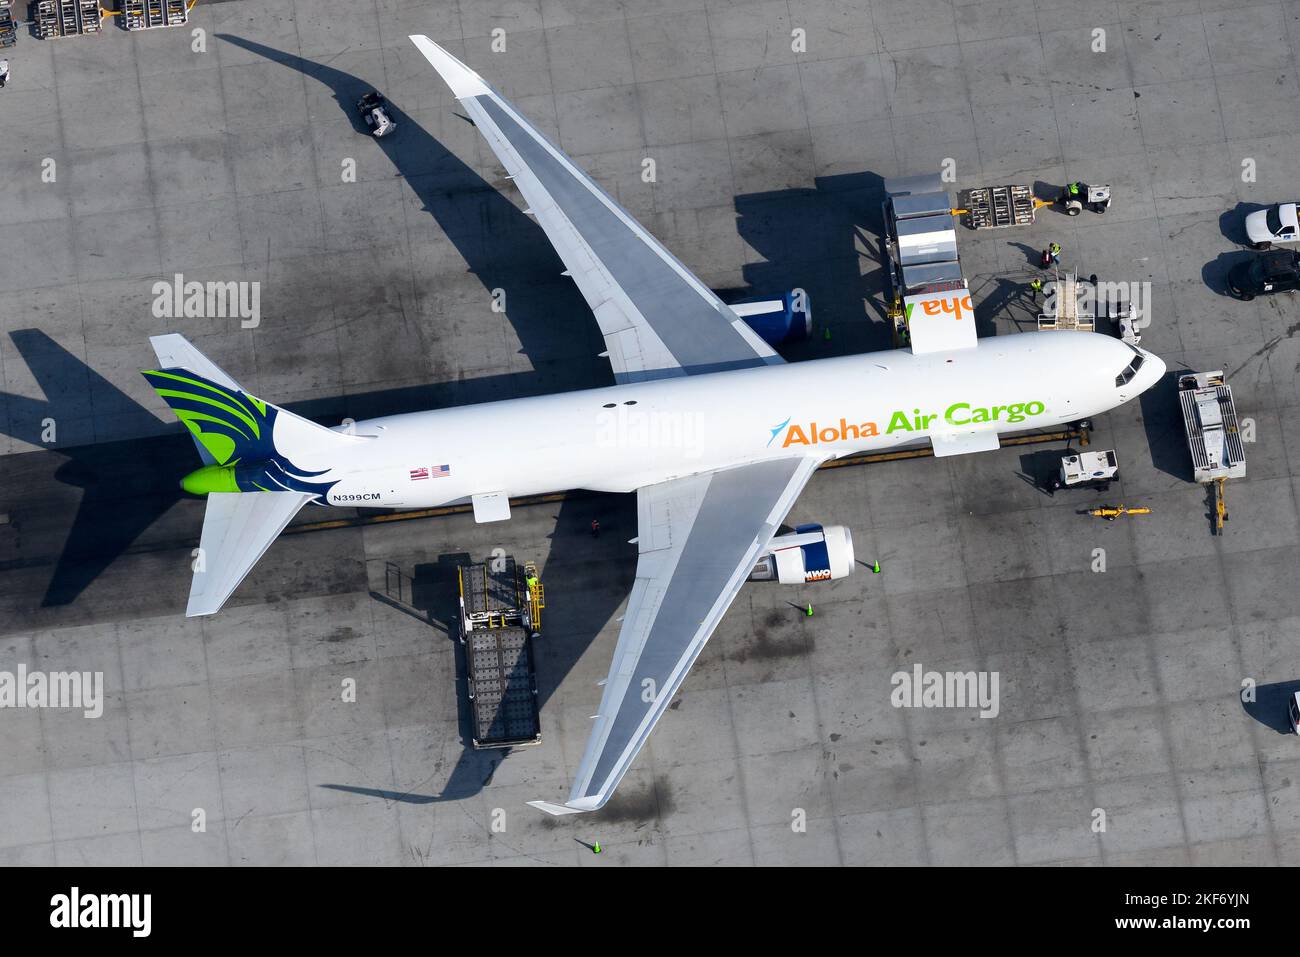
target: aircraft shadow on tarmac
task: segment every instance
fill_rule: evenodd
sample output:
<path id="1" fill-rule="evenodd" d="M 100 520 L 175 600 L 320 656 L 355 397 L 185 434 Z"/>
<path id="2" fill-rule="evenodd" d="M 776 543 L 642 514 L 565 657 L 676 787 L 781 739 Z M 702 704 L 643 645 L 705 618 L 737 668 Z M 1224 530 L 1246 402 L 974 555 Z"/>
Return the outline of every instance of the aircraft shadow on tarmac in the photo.
<path id="1" fill-rule="evenodd" d="M 1139 397 L 1143 426 L 1153 468 L 1186 481 L 1194 481 L 1178 393 L 1178 378 L 1189 370 L 1184 369 L 1167 372 L 1158 382 Z"/>
<path id="2" fill-rule="evenodd" d="M 773 297 L 797 287 L 807 291 L 814 316 L 813 340 L 781 348 L 783 355 L 792 360 L 838 356 L 892 348 L 884 301 L 885 281 L 879 239 L 882 229 L 883 178 L 877 173 L 866 171 L 816 178 L 813 188 L 796 188 L 738 195 L 734 201 L 739 235 L 763 260 L 745 265 L 742 273 L 748 288 L 718 291 L 725 302 Z M 863 314 L 868 310 L 876 315 L 872 322 Z M 823 338 L 826 330 L 831 330 L 831 340 Z"/>
<path id="3" fill-rule="evenodd" d="M 635 536 L 636 514 L 634 496 L 584 495 L 560 504 L 544 570 L 545 582 L 550 596 L 582 596 L 582 601 L 553 601 L 543 615 L 543 637 L 535 643 L 538 707 L 543 710 L 567 674 L 589 646 L 601 627 L 630 593 L 635 569 L 627 539 Z M 456 689 L 466 687 L 467 662 L 464 648 L 459 641 L 457 567 L 476 558 L 464 553 L 440 554 L 436 562 L 417 564 L 408 580 L 385 574 L 389 594 L 371 593 L 375 599 L 417 617 L 456 642 Z M 489 784 L 499 765 L 511 754 L 509 749 L 478 751 L 469 746 L 473 736 L 472 711 L 466 696 L 458 694 L 458 720 L 462 747 L 439 793 L 394 792 L 343 784 L 324 784 L 319 786 L 410 803 L 430 803 L 467 798 Z M 599 518 L 603 534 L 596 540 L 590 536 L 591 519 Z"/>
<path id="4" fill-rule="evenodd" d="M 586 304 L 573 282 L 562 274 L 565 268 L 539 225 L 515 205 L 497 188 L 460 160 L 390 98 L 387 108 L 398 129 L 384 138 L 371 137 L 354 107 L 359 97 L 377 87 L 352 74 L 233 35 L 217 34 L 217 38 L 294 70 L 330 89 L 348 126 L 377 145 L 459 253 L 488 294 L 495 289 L 507 290 L 509 307 L 506 312 L 524 354 L 537 369 L 548 369 L 559 363 L 550 382 L 541 391 L 551 392 L 605 386 L 613 381 L 607 362 L 596 359 L 605 348 Z M 573 361 L 574 337 L 590 341 L 590 364 Z"/>
<path id="5" fill-rule="evenodd" d="M 853 354 L 893 348 L 886 312 L 885 254 L 882 248 L 884 179 L 872 171 L 817 177 L 813 188 L 797 188 L 740 195 L 735 200 L 738 233 L 764 260 L 744 266 L 743 275 L 749 288 L 718 291 L 725 302 L 772 297 L 796 287 L 808 291 L 815 320 L 814 341 L 781 348 L 782 354 L 793 360 Z M 971 290 L 983 296 L 976 307 L 977 334 L 982 338 L 998 334 L 994 319 L 1005 318 L 1018 326 L 1035 318 L 1039 310 L 1027 293 L 1026 283 L 1010 277 L 982 277 L 986 286 Z M 1025 250 L 1027 270 L 1037 273 L 1039 251 L 1017 243 Z M 828 328 L 833 333 L 829 343 L 822 336 Z"/>
<path id="6" fill-rule="evenodd" d="M 179 431 L 170 435 L 49 449 L 64 460 L 52 471 L 55 481 L 81 490 L 80 500 L 39 607 L 72 606 L 83 591 L 182 499 L 178 479 L 198 463 L 189 435 Z M 634 572 L 634 550 L 626 542 L 635 535 L 636 514 L 633 496 L 591 494 L 560 503 L 544 569 L 552 596 L 582 595 L 582 602 L 556 601 L 548 611 L 545 637 L 537 645 L 538 699 L 542 708 L 630 591 Z M 86 416 L 88 394 L 100 412 L 152 414 L 40 330 L 17 330 L 10 337 L 46 397 L 41 400 L 10 393 L 0 394 L 9 409 L 10 435 L 40 446 L 45 421 L 68 422 Z M 438 562 L 420 564 L 392 596 L 372 591 L 373 598 L 425 621 L 455 640 L 457 599 L 454 568 L 473 557 L 460 553 L 439 556 Z M 439 794 L 429 795 L 332 784 L 321 786 L 418 804 L 470 797 L 486 786 L 509 751 L 476 751 L 469 747 L 472 724 L 468 702 L 458 693 L 460 734 L 465 745 Z M 446 405 L 446 391 L 430 388 L 388 390 L 351 397 L 291 404 L 291 410 L 329 420 L 360 407 L 382 414 Z M 513 376 L 499 376 L 489 389 L 512 389 L 520 385 Z M 457 688 L 464 688 L 465 658 L 457 644 Z M 605 534 L 594 540 L 589 531 L 592 518 L 599 518 Z"/>
<path id="7" fill-rule="evenodd" d="M 188 437 L 177 435 L 160 438 L 61 447 L 54 445 L 51 450 L 65 459 L 52 475 L 57 482 L 83 490 L 58 560 L 41 601 L 42 608 L 69 604 L 144 532 L 176 503 L 181 495 L 178 483 L 182 471 L 177 467 L 194 457 Z M 46 398 L 38 399 L 7 393 L 0 395 L 9 410 L 9 435 L 26 443 L 46 446 L 45 424 L 52 421 L 57 429 L 88 417 L 91 401 L 98 414 L 150 413 L 39 329 L 14 330 L 9 336 Z"/>

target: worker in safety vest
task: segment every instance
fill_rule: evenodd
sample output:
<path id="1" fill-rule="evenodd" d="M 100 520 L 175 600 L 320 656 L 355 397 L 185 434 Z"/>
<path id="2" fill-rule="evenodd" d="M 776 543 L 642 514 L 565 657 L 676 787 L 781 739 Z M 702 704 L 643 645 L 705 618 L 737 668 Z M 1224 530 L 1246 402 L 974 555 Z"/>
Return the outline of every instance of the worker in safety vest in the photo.
<path id="1" fill-rule="evenodd" d="M 1029 285 L 1035 304 L 1038 300 L 1039 296 L 1042 292 L 1044 284 L 1042 278 L 1035 278 L 1030 281 Z"/>

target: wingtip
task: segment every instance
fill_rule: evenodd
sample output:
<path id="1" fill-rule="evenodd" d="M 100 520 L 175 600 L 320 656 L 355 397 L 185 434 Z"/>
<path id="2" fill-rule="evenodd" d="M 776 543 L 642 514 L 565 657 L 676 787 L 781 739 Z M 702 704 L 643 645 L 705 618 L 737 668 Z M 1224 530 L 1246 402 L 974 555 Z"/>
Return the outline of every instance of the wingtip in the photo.
<path id="1" fill-rule="evenodd" d="M 582 809 L 570 807 L 566 805 L 559 805 L 544 801 L 539 800 L 526 802 L 528 806 L 533 807 L 546 813 L 553 816 L 560 816 L 581 813 Z"/>
<path id="2" fill-rule="evenodd" d="M 456 98 L 461 99 L 486 94 L 490 89 L 484 79 L 447 51 L 425 35 L 409 35 L 408 37 L 440 75 L 447 84 Z"/>

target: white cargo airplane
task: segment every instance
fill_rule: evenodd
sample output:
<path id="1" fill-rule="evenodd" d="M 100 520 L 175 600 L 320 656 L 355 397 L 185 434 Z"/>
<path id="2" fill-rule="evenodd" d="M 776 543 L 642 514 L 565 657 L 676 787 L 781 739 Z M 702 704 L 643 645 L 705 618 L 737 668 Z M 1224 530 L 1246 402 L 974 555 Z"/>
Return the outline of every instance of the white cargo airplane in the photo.
<path id="1" fill-rule="evenodd" d="M 423 35 L 411 39 L 441 75 L 500 159 L 591 307 L 604 336 L 617 385 L 613 387 L 379 418 L 331 430 L 253 397 L 178 334 L 152 338 L 161 368 L 143 373 L 191 431 L 205 466 L 185 477 L 184 489 L 208 496 L 201 541 L 205 562 L 194 576 L 186 615 L 215 614 L 300 507 L 309 502 L 344 507 L 423 507 L 470 502 L 478 522 L 509 518 L 509 497 L 578 488 L 638 494 L 638 570 L 592 732 L 567 802 L 532 804 L 554 815 L 592 810 L 606 804 L 747 578 L 801 583 L 848 576 L 855 568 L 851 537 L 844 527 L 802 526 L 789 535 L 776 532 L 818 465 L 836 457 L 930 441 L 937 456 L 997 449 L 1001 433 L 1052 426 L 1105 412 L 1139 395 L 1163 375 L 1165 364 L 1152 354 L 1103 335 L 1061 331 L 1020 334 L 977 342 L 969 295 L 963 291 L 938 305 L 921 303 L 911 319 L 911 348 L 788 364 L 574 163 L 471 70 Z"/>

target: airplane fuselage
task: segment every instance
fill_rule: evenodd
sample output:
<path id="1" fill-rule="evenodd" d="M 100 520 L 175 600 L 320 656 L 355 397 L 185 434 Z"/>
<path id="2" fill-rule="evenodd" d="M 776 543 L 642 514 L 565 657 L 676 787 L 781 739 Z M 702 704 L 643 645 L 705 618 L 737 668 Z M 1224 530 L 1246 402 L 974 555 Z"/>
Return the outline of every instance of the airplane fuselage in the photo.
<path id="1" fill-rule="evenodd" d="M 1130 382 L 1118 387 L 1115 380 L 1137 353 L 1121 341 L 1097 334 L 1053 331 L 984 339 L 973 349 L 919 356 L 899 350 L 666 379 L 358 421 L 350 430 L 372 438 L 326 460 L 297 462 L 334 484 L 326 495 L 327 504 L 348 507 L 428 507 L 469 501 L 472 495 L 499 492 L 514 497 L 577 488 L 622 493 L 682 476 L 803 452 L 831 458 L 916 444 L 945 433 L 1022 431 L 1053 427 L 1107 411 L 1138 395 L 1164 372 L 1160 360 L 1146 352 L 1144 369 Z"/>

